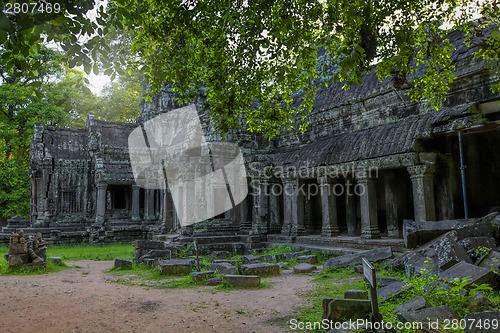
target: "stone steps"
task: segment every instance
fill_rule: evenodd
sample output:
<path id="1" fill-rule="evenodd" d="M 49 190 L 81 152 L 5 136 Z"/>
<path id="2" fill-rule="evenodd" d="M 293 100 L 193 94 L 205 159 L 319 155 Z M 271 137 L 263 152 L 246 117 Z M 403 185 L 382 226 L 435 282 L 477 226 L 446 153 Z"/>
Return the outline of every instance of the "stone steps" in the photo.
<path id="1" fill-rule="evenodd" d="M 267 246 L 280 245 L 288 245 L 293 249 L 299 251 L 305 250 L 318 251 L 324 252 L 335 256 L 347 254 L 357 254 L 365 251 L 366 250 L 351 248 L 345 248 L 329 246 L 314 245 L 301 243 L 274 243 L 269 242 L 265 243 Z"/>
<path id="2" fill-rule="evenodd" d="M 343 236 L 329 237 L 322 237 L 318 235 L 306 236 L 298 236 L 292 237 L 280 235 L 268 235 L 267 241 L 273 243 L 289 243 L 309 245 L 331 247 L 343 249 L 368 250 L 386 246 L 390 246 L 394 252 L 402 252 L 404 248 L 404 239 L 399 239 L 389 238 L 383 237 L 379 239 L 365 239 L 358 237 Z"/>

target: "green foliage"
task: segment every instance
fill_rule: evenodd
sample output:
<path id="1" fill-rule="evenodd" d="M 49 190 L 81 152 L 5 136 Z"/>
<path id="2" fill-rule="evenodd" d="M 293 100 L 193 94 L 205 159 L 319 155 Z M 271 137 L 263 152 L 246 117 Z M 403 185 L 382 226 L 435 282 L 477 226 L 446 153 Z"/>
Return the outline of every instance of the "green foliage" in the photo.
<path id="1" fill-rule="evenodd" d="M 290 246 L 282 244 L 278 245 L 277 245 L 269 247 L 263 250 L 258 251 L 258 254 L 263 255 L 269 255 L 286 254 L 290 253 L 295 252 Z"/>
<path id="2" fill-rule="evenodd" d="M 333 1 L 250 1 L 220 0 L 197 2 L 148 0 L 139 2 L 132 0 L 116 0 L 108 13 L 119 27 L 124 27 L 135 34 L 132 49 L 140 55 L 140 65 L 150 85 L 150 92 L 155 93 L 167 83 L 178 96 L 181 103 L 194 99 L 199 91 L 203 91 L 205 107 L 210 110 L 217 129 L 223 133 L 246 126 L 249 131 L 260 132 L 269 137 L 277 135 L 284 129 L 295 126 L 305 130 L 308 112 L 312 109 L 316 85 L 322 81 L 325 85 L 335 79 L 345 83 L 345 88 L 362 82 L 362 75 L 368 72 L 374 63 L 378 63 L 377 72 L 380 79 L 391 77 L 397 87 L 408 86 L 412 100 L 424 100 L 433 108 L 439 109 L 454 78 L 454 67 L 451 53 L 453 49 L 443 24 L 462 30 L 470 42 L 482 28 L 469 23 L 473 17 L 474 4 L 467 0 L 427 1 L 422 0 L 404 1 Z M 483 15 L 481 26 L 498 22 L 498 9 L 493 7 L 493 0 L 480 4 Z M 487 50 L 494 49 L 488 57 L 498 54 L 496 39 L 495 34 L 478 42 Z M 332 62 L 319 66 L 317 49 L 324 46 Z"/>

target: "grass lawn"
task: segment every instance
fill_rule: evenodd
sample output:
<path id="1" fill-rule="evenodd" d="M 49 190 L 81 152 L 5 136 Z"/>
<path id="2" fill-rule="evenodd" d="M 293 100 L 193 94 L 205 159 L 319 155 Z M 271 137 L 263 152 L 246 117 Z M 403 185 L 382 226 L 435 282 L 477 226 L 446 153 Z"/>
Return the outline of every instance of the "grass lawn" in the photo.
<path id="1" fill-rule="evenodd" d="M 115 258 L 132 259 L 133 255 L 133 245 L 125 243 L 116 243 L 118 244 L 95 245 L 84 244 L 68 245 L 47 245 L 47 257 L 61 257 L 64 263 L 60 265 L 54 265 L 49 259 L 46 267 L 29 267 L 13 269 L 9 269 L 8 264 L 4 257 L 8 252 L 8 246 L 4 245 L 0 245 L 0 275 L 31 275 L 44 274 L 52 272 L 56 272 L 66 268 L 65 261 L 92 260 L 100 261 L 101 260 L 114 260 Z"/>

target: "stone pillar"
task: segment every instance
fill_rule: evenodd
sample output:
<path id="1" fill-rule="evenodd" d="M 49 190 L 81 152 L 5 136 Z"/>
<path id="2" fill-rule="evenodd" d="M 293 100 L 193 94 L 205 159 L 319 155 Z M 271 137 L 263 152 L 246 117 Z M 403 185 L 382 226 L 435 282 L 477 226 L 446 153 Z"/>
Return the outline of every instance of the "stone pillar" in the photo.
<path id="1" fill-rule="evenodd" d="M 433 174 L 436 168 L 432 165 L 416 165 L 408 167 L 412 183 L 415 221 L 433 221 L 436 219 L 435 210 L 434 193 Z"/>
<path id="2" fill-rule="evenodd" d="M 360 194 L 361 214 L 361 237 L 373 239 L 374 238 L 380 238 L 380 232 L 378 226 L 377 203 L 377 196 L 375 184 L 375 181 L 365 176 L 358 177 L 358 183 L 362 189 Z"/>
<path id="3" fill-rule="evenodd" d="M 304 208 L 305 200 L 303 191 L 301 191 L 300 187 L 300 183 L 299 179 L 295 179 L 291 184 L 292 193 L 291 198 L 291 226 L 290 233 L 292 236 L 296 236 L 305 234 L 304 221 Z"/>
<path id="4" fill-rule="evenodd" d="M 385 193 L 386 219 L 388 236 L 397 238 L 400 236 L 398 222 L 399 222 L 398 209 L 399 204 L 398 203 L 399 199 L 396 192 L 396 179 L 395 174 L 391 173 L 384 176 L 385 188 L 384 186 Z"/>
<path id="5" fill-rule="evenodd" d="M 266 180 L 257 180 L 258 186 L 257 193 L 254 194 L 254 201 L 255 213 L 253 218 L 252 229 L 255 234 L 266 234 L 268 230 L 267 229 L 269 208 L 268 195 L 268 189 L 269 185 Z"/>
<path id="6" fill-rule="evenodd" d="M 147 220 L 153 220 L 154 218 L 154 208 L 155 204 L 154 195 L 154 190 L 150 189 L 145 189 L 144 202 L 144 219 Z"/>
<path id="7" fill-rule="evenodd" d="M 358 235 L 357 223 L 356 212 L 356 197 L 353 190 L 354 186 L 354 181 L 351 177 L 346 179 L 345 189 L 344 194 L 345 192 L 346 208 L 346 220 L 348 235 L 353 237 Z"/>
<path id="8" fill-rule="evenodd" d="M 140 218 L 140 187 L 137 185 L 132 185 L 132 220 L 137 222 Z"/>
<path id="9" fill-rule="evenodd" d="M 283 204 L 284 210 L 284 222 L 282 228 L 282 235 L 287 235 L 287 236 L 291 234 L 292 220 L 292 203 L 293 187 L 292 182 L 288 179 L 283 179 L 283 194 L 284 206 Z"/>
<path id="10" fill-rule="evenodd" d="M 95 221 L 99 223 L 104 223 L 105 214 L 106 208 L 106 202 L 107 184 L 105 183 L 100 183 L 97 185 L 96 214 L 96 219 Z"/>
<path id="11" fill-rule="evenodd" d="M 164 196 L 164 201 L 163 208 L 164 206 L 163 217 L 163 221 L 165 228 L 165 232 L 167 233 L 171 231 L 169 230 L 175 230 L 175 208 L 173 204 L 173 201 L 170 190 L 165 190 L 164 192 L 163 190 Z"/>
<path id="12" fill-rule="evenodd" d="M 324 237 L 330 237 L 339 234 L 338 219 L 337 212 L 336 197 L 333 192 L 332 184 L 329 180 L 327 176 L 321 176 L 317 178 L 320 185 L 321 202 L 322 218 L 322 228 L 321 235 Z"/>
<path id="13" fill-rule="evenodd" d="M 269 233 L 279 233 L 281 230 L 281 212 L 279 198 L 280 200 L 279 194 L 282 189 L 281 184 L 273 184 L 269 188 L 269 217 L 270 215 L 269 222 Z"/>

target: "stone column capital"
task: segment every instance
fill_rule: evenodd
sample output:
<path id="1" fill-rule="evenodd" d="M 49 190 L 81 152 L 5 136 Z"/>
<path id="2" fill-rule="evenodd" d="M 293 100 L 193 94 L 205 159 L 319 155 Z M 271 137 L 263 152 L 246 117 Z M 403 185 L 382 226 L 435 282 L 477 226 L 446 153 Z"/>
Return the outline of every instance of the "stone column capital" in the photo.
<path id="1" fill-rule="evenodd" d="M 103 182 L 97 184 L 97 189 L 100 190 L 105 190 L 107 189 L 107 185 L 109 184 L 105 183 L 101 183 Z"/>
<path id="2" fill-rule="evenodd" d="M 414 165 L 407 167 L 407 169 L 412 179 L 417 178 L 421 178 L 423 177 L 432 175 L 435 171 L 435 165 L 429 164 L 422 164 L 418 165 Z"/>
<path id="3" fill-rule="evenodd" d="M 132 185 L 132 190 L 139 190 L 140 188 L 140 186 L 135 184 Z"/>

